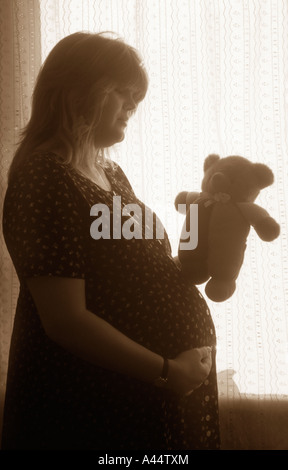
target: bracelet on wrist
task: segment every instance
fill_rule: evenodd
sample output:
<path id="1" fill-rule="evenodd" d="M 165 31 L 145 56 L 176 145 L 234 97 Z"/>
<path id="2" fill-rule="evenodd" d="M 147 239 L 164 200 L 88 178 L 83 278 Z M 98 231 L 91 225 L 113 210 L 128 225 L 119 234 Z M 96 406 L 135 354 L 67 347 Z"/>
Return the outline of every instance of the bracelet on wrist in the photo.
<path id="1" fill-rule="evenodd" d="M 167 358 L 163 358 L 163 365 L 162 372 L 160 376 L 154 380 L 154 385 L 161 388 L 162 386 L 162 388 L 166 386 L 168 382 L 169 363 L 168 359 Z"/>

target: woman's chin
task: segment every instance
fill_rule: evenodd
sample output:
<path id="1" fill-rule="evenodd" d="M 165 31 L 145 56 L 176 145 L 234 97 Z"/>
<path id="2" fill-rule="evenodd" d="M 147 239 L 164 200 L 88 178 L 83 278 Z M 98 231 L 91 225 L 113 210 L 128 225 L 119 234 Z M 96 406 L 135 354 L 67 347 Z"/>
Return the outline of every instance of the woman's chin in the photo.
<path id="1" fill-rule="evenodd" d="M 121 131 L 122 132 L 113 133 L 113 136 L 112 133 L 106 138 L 102 138 L 105 136 L 101 136 L 101 138 L 96 138 L 95 141 L 95 147 L 98 148 L 106 148 L 114 145 L 121 142 L 125 139 L 125 132 Z"/>

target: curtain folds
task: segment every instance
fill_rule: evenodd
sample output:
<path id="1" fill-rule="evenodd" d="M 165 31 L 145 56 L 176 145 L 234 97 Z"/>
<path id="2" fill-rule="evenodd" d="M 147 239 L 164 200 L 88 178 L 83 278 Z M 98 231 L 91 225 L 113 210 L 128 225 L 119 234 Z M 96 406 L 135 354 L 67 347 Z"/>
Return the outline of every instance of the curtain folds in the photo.
<path id="1" fill-rule="evenodd" d="M 2 222 L 2 207 L 7 184 L 7 172 L 16 146 L 19 138 L 19 131 L 27 122 L 29 118 L 32 92 L 41 61 L 40 5 L 38 0 L 13 1 L 7 0 L 0 0 L 0 101 L 1 105 L 0 112 L 0 178 L 1 220 Z M 8 355 L 14 315 L 18 293 L 18 280 L 5 245 L 1 228 L 0 243 L 1 262 L 0 267 L 0 433 L 1 427 L 8 360 Z"/>
<path id="2" fill-rule="evenodd" d="M 112 155 L 123 167 L 140 197 L 157 212 L 167 228 L 174 253 L 184 217 L 174 212 L 174 198 L 179 190 L 200 190 L 204 159 L 210 152 L 222 155 L 240 154 L 256 162 L 264 162 L 274 171 L 275 184 L 264 190 L 257 200 L 281 225 L 281 235 L 275 242 L 266 244 L 251 232 L 236 292 L 230 300 L 220 304 L 209 303 L 218 335 L 218 371 L 223 447 L 229 449 L 288 449 L 288 260 L 287 256 L 288 150 L 288 1 L 282 0 L 101 0 L 0 0 L 0 81 L 1 113 L 0 118 L 1 168 L 0 185 L 1 207 L 6 187 L 6 175 L 21 128 L 29 119 L 31 94 L 40 65 L 54 45 L 63 37 L 76 31 L 113 31 L 141 51 L 150 79 L 149 91 L 128 129 L 125 141 L 112 150 Z M 0 369 L 1 401 L 3 405 L 9 344 L 18 286 L 15 274 L 1 234 L 0 299 Z"/>

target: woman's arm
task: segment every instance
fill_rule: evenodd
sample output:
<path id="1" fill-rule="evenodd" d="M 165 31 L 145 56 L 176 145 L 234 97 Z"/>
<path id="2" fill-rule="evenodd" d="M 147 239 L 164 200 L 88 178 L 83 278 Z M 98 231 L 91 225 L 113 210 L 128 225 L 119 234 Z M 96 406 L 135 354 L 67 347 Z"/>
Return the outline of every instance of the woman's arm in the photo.
<path id="1" fill-rule="evenodd" d="M 70 352 L 93 364 L 128 375 L 147 382 L 152 382 L 161 375 L 163 364 L 163 358 L 127 337 L 104 320 L 86 309 L 85 294 L 85 281 L 80 279 L 53 277 L 37 277 L 27 279 L 27 284 L 35 303 L 45 331 L 49 338 Z M 181 393 L 187 393 L 201 384 L 211 370 L 211 357 L 209 353 L 209 348 L 193 349 L 184 353 L 174 360 L 170 360 L 170 368 L 168 377 L 169 387 Z"/>

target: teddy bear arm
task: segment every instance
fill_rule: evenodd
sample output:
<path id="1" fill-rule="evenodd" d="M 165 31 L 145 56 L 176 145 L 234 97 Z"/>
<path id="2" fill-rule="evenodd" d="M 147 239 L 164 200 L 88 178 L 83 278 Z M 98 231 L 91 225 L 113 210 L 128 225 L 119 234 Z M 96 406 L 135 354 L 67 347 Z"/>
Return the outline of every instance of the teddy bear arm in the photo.
<path id="1" fill-rule="evenodd" d="M 189 204 L 193 204 L 200 196 L 200 192 L 189 192 L 187 196 L 187 198 L 186 203 Z"/>
<path id="2" fill-rule="evenodd" d="M 253 226 L 257 224 L 263 217 L 265 217 L 269 216 L 268 212 L 265 209 L 258 205 L 254 203 L 249 202 L 245 202 L 243 203 L 237 203 L 237 205 L 241 211 L 248 223 Z"/>
<path id="3" fill-rule="evenodd" d="M 182 214 L 186 214 L 189 205 L 194 203 L 198 198 L 201 194 L 198 192 L 188 192 L 182 191 L 184 192 L 179 193 L 176 198 L 175 201 L 175 207 L 178 212 Z"/>
<path id="4" fill-rule="evenodd" d="M 253 226 L 256 232 L 260 238 L 264 241 L 271 241 L 278 237 L 280 232 L 280 228 L 279 224 L 275 221 L 265 209 L 258 205 L 254 203 L 239 203 L 237 204 L 243 215 L 249 224 Z"/>

